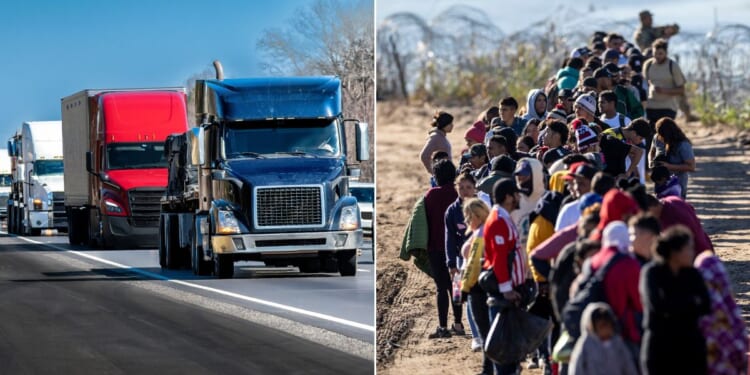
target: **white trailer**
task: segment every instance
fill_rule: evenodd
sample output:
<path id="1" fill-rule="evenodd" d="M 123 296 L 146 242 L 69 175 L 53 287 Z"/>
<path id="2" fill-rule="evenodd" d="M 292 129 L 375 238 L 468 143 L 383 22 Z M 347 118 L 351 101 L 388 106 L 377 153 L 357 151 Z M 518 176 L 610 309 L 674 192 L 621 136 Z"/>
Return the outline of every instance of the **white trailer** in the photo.
<path id="1" fill-rule="evenodd" d="M 0 217 L 7 217 L 7 208 L 8 200 L 11 188 L 11 162 L 7 149 L 0 149 Z"/>

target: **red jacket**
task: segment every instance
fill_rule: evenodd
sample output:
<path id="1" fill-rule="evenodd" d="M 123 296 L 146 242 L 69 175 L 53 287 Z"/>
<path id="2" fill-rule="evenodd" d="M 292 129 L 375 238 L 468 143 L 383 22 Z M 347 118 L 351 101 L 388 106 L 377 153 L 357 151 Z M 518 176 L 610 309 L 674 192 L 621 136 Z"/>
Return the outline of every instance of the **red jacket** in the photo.
<path id="1" fill-rule="evenodd" d="M 668 196 L 660 200 L 662 204 L 662 210 L 660 219 L 662 231 L 675 225 L 680 224 L 687 226 L 693 233 L 696 255 L 705 250 L 715 251 L 709 237 L 705 232 L 695 212 L 694 208 L 679 197 L 675 196 Z"/>
<path id="2" fill-rule="evenodd" d="M 637 344 L 641 341 L 640 318 L 643 312 L 639 291 L 640 265 L 636 259 L 630 256 L 626 256 L 619 259 L 609 270 L 604 278 L 604 285 L 606 300 L 621 323 L 623 338 Z M 614 246 L 599 251 L 590 259 L 593 272 L 604 266 L 618 251 Z"/>
<path id="3" fill-rule="evenodd" d="M 493 267 L 494 272 L 497 279 L 500 292 L 508 292 L 513 290 L 513 287 L 520 285 L 525 281 L 525 260 L 524 254 L 518 246 L 518 234 L 514 224 L 510 216 L 506 210 L 498 205 L 494 205 L 485 223 L 484 229 L 485 259 L 483 269 L 487 269 Z M 512 268 L 509 268 L 509 257 L 513 249 L 517 249 L 513 262 Z"/>

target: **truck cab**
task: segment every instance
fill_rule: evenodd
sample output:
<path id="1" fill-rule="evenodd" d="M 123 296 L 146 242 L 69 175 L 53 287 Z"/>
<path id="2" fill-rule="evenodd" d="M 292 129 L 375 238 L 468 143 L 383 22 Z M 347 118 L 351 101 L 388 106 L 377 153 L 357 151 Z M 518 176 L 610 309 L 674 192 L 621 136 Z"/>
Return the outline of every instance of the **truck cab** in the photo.
<path id="1" fill-rule="evenodd" d="M 259 260 L 273 266 L 298 266 L 302 272 L 338 272 L 344 276 L 355 276 L 357 249 L 362 243 L 361 221 L 356 199 L 349 194 L 349 176 L 358 174 L 357 165 L 347 165 L 346 127 L 349 123 L 357 128 L 357 160 L 367 160 L 367 124 L 342 118 L 341 83 L 337 77 L 297 77 L 293 78 L 268 78 L 200 80 L 196 82 L 196 113 L 200 127 L 181 138 L 195 172 L 197 187 L 180 198 L 166 196 L 162 205 L 163 260 L 170 269 L 170 261 L 179 265 L 179 258 L 187 258 L 197 274 L 213 273 L 216 277 L 232 277 L 236 260 Z M 180 148 L 167 146 L 178 153 Z M 184 184 L 183 193 L 191 184 Z"/>
<path id="2" fill-rule="evenodd" d="M 0 217 L 5 218 L 7 217 L 8 209 L 8 202 L 10 194 L 12 181 L 11 174 L 11 159 L 7 149 L 0 150 Z"/>

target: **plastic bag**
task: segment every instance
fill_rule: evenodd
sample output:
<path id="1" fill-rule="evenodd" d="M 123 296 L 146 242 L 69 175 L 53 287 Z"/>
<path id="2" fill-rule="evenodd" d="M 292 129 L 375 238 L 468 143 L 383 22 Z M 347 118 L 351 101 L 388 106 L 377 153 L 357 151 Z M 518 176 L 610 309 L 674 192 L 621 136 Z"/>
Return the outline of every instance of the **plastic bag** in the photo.
<path id="1" fill-rule="evenodd" d="M 546 338 L 554 325 L 551 321 L 534 315 L 519 308 L 507 308 L 495 316 L 485 344 L 485 352 L 488 358 L 501 365 L 519 362 L 525 358 L 527 354 L 537 349 Z"/>
<path id="2" fill-rule="evenodd" d="M 565 363 L 569 363 L 576 341 L 576 339 L 570 336 L 567 330 L 563 330 L 559 338 L 554 346 L 552 358 L 555 362 Z"/>

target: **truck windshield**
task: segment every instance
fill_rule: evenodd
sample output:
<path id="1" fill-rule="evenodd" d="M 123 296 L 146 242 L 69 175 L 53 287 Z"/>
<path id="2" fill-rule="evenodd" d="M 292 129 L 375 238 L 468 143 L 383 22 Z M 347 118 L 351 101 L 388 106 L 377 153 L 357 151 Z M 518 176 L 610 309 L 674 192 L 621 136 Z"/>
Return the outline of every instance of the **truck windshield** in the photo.
<path id="1" fill-rule="evenodd" d="M 12 182 L 11 179 L 11 175 L 9 174 L 4 174 L 0 175 L 0 186 L 10 186 Z"/>
<path id="2" fill-rule="evenodd" d="M 340 138 L 336 120 L 326 119 L 300 119 L 298 120 L 267 120 L 230 123 L 226 126 L 223 140 L 223 148 L 224 154 L 227 159 L 241 158 L 251 156 L 264 156 L 274 154 L 295 154 L 330 157 L 340 155 Z"/>
<path id="3" fill-rule="evenodd" d="M 153 142 L 149 143 L 115 143 L 107 145 L 107 170 L 126 169 L 167 168 L 167 161 L 164 152 L 164 146 L 163 142 Z"/>
<path id="4" fill-rule="evenodd" d="M 60 175 L 64 174 L 64 167 L 63 160 L 57 159 L 52 160 L 38 160 L 34 162 L 33 174 L 37 176 Z"/>

